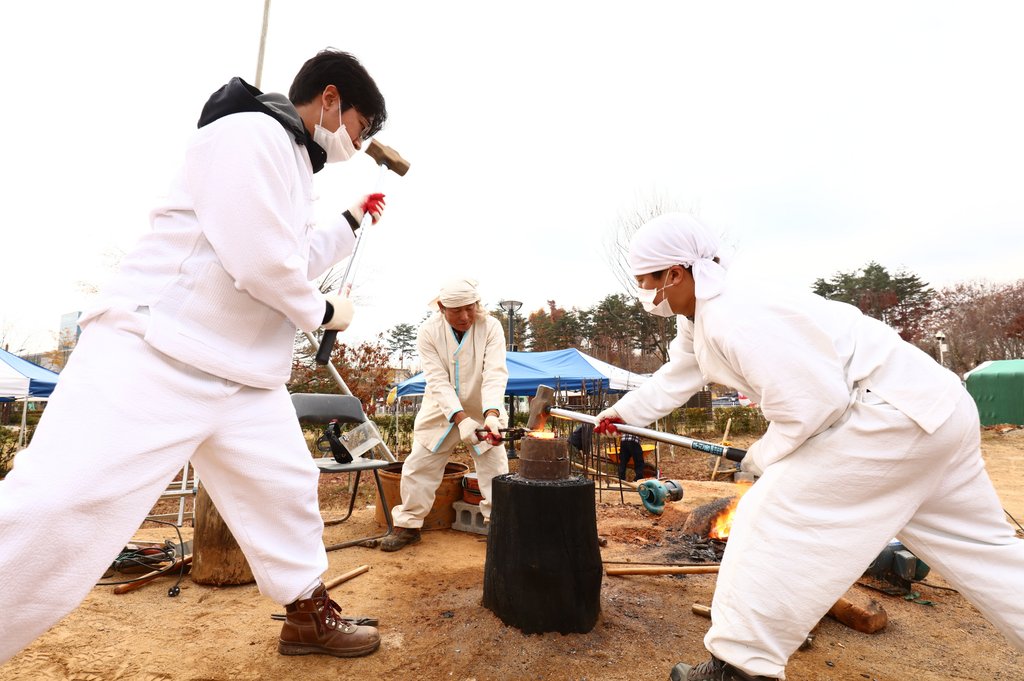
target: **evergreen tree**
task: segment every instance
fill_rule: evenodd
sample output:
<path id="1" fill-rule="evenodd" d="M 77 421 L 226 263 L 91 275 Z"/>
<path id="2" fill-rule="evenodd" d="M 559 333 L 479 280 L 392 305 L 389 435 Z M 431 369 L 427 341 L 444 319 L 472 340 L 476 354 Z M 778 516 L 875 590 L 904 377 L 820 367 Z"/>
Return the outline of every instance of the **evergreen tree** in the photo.
<path id="1" fill-rule="evenodd" d="M 894 328 L 906 340 L 912 342 L 923 335 L 923 321 L 930 312 L 935 293 L 918 276 L 902 269 L 891 275 L 881 264 L 871 261 L 859 271 L 835 273 L 829 280 L 817 279 L 813 286 L 814 293 L 829 299 L 849 303 L 859 308 L 863 313 L 880 320 Z"/>

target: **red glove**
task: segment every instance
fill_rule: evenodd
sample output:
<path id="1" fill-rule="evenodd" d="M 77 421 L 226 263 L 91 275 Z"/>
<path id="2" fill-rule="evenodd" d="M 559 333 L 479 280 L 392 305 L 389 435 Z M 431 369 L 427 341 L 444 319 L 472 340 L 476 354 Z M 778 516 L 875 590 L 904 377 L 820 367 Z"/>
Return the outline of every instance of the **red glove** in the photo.
<path id="1" fill-rule="evenodd" d="M 616 434 L 617 430 L 614 424 L 619 423 L 624 423 L 624 421 L 613 408 L 609 408 L 598 413 L 595 418 L 598 422 L 594 429 L 594 433 L 611 436 Z"/>
<path id="2" fill-rule="evenodd" d="M 348 210 L 355 220 L 356 224 L 360 224 L 365 213 L 371 214 L 372 218 L 372 223 L 375 224 L 380 220 L 385 207 L 384 194 L 380 193 L 374 193 L 368 195 L 359 203 Z"/>

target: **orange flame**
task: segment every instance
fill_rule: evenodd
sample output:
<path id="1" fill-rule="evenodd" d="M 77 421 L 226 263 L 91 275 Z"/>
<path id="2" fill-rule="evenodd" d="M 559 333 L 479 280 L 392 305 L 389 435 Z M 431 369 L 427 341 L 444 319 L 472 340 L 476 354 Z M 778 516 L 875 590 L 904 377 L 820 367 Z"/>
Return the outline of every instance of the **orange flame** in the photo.
<path id="1" fill-rule="evenodd" d="M 553 439 L 555 436 L 554 432 L 550 431 L 542 431 L 537 430 L 533 431 L 529 431 L 528 435 L 531 437 L 541 439 Z"/>
<path id="2" fill-rule="evenodd" d="M 739 483 L 739 487 L 736 496 L 725 509 L 721 511 L 712 519 L 712 523 L 709 532 L 709 537 L 714 539 L 727 540 L 731 531 L 736 509 L 741 498 L 750 489 L 750 483 Z"/>

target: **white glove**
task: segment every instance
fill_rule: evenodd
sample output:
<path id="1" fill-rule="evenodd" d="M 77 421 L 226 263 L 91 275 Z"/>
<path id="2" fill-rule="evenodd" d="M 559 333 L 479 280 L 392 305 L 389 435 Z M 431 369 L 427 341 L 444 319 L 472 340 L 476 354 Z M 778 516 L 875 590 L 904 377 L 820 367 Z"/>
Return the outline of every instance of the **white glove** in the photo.
<path id="1" fill-rule="evenodd" d="M 753 447 L 746 452 L 746 454 L 740 463 L 740 470 L 744 472 L 750 473 L 759 478 L 763 473 L 763 469 L 755 462 L 754 448 Z"/>
<path id="2" fill-rule="evenodd" d="M 322 324 L 322 328 L 326 330 L 343 331 L 348 328 L 354 315 L 354 307 L 349 299 L 332 292 L 324 294 L 326 302 L 332 306 L 333 310 L 330 318 Z"/>
<path id="3" fill-rule="evenodd" d="M 597 414 L 595 418 L 600 422 L 601 420 L 608 419 L 614 420 L 617 419 L 621 421 L 621 417 L 617 411 L 613 408 L 607 408 Z"/>
<path id="4" fill-rule="evenodd" d="M 500 417 L 490 414 L 484 419 L 484 427 L 494 435 L 500 438 L 501 436 L 500 429 L 503 427 L 499 418 Z"/>
<path id="5" fill-rule="evenodd" d="M 361 224 L 365 213 L 369 212 L 372 217 L 372 223 L 375 224 L 379 221 L 385 208 L 384 195 L 380 193 L 376 193 L 367 195 L 356 204 L 349 209 L 349 213 L 353 216 L 357 224 Z"/>
<path id="6" fill-rule="evenodd" d="M 473 419 L 467 417 L 458 424 L 461 440 L 467 445 L 478 445 L 481 441 L 476 431 L 481 429 L 481 425 Z"/>

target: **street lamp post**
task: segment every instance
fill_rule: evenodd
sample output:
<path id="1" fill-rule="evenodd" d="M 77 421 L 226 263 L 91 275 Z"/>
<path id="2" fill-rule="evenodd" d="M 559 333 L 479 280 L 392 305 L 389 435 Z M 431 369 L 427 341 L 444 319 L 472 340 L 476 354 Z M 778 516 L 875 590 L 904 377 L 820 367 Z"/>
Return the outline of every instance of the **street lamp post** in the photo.
<path id="1" fill-rule="evenodd" d="M 945 366 L 944 361 L 944 353 L 949 349 L 945 342 L 946 336 L 942 330 L 936 332 L 935 339 L 938 345 L 939 357 L 939 362 L 941 366 Z"/>
<path id="2" fill-rule="evenodd" d="M 503 300 L 499 302 L 499 307 L 507 313 L 508 321 L 508 332 L 509 336 L 508 345 L 508 351 L 516 351 L 514 329 L 514 324 L 515 314 L 522 306 L 522 302 L 514 300 Z M 515 395 L 509 395 L 509 427 L 515 427 L 514 421 L 515 413 Z M 516 454 L 514 442 L 509 441 L 508 458 L 516 458 Z"/>

